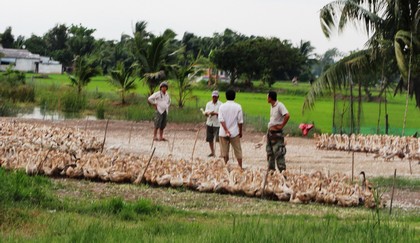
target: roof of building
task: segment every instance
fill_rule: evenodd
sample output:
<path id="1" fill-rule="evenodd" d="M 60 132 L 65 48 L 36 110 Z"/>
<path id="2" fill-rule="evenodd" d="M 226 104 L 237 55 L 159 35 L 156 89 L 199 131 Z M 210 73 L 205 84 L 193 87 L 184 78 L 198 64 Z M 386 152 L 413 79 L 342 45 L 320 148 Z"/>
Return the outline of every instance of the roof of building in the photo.
<path id="1" fill-rule="evenodd" d="M 40 55 L 38 54 L 34 54 L 24 49 L 14 49 L 4 48 L 0 47 L 0 53 L 4 54 L 2 56 L 2 57 L 7 58 L 13 58 L 30 59 L 40 59 Z"/>

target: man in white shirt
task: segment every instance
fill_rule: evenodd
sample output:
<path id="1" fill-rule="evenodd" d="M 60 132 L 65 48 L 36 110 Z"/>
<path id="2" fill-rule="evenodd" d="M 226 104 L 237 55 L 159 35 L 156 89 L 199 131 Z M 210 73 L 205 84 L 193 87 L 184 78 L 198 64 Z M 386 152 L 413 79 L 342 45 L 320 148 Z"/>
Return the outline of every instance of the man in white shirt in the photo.
<path id="1" fill-rule="evenodd" d="M 205 109 L 204 114 L 207 118 L 206 125 L 206 142 L 209 142 L 209 144 L 211 152 L 208 156 L 209 157 L 214 157 L 215 155 L 214 142 L 215 139 L 217 143 L 219 140 L 219 133 L 220 123 L 218 119 L 218 115 L 219 109 L 222 104 L 222 102 L 218 100 L 219 96 L 219 95 L 218 91 L 213 91 L 212 94 L 212 100 L 207 103 Z"/>
<path id="2" fill-rule="evenodd" d="M 227 101 L 220 106 L 219 111 L 219 119 L 221 127 L 219 131 L 220 145 L 221 149 L 221 153 L 224 159 L 225 163 L 227 163 L 229 159 L 229 148 L 231 143 L 233 149 L 240 168 L 242 169 L 242 153 L 240 139 L 242 136 L 243 114 L 242 109 L 240 105 L 234 101 L 236 94 L 234 90 L 226 90 L 226 97 Z"/>
<path id="3" fill-rule="evenodd" d="M 154 140 L 157 141 L 167 141 L 163 136 L 163 132 L 166 126 L 167 122 L 167 116 L 169 109 L 169 107 L 171 102 L 168 92 L 167 94 L 168 84 L 167 82 L 162 82 L 159 87 L 161 89 L 148 97 L 148 102 L 152 105 L 153 105 L 156 110 L 154 120 Z M 159 129 L 159 139 L 157 136 L 157 132 Z"/>
<path id="4" fill-rule="evenodd" d="M 266 149 L 268 162 L 268 166 L 270 170 L 275 170 L 275 166 L 277 163 L 277 167 L 281 173 L 286 167 L 285 159 L 286 149 L 284 141 L 283 128 L 287 123 L 290 117 L 289 113 L 287 109 L 283 103 L 277 101 L 277 93 L 273 91 L 270 91 L 267 96 L 267 102 L 271 105 L 270 112 L 270 120 L 268 124 L 268 128 Z"/>

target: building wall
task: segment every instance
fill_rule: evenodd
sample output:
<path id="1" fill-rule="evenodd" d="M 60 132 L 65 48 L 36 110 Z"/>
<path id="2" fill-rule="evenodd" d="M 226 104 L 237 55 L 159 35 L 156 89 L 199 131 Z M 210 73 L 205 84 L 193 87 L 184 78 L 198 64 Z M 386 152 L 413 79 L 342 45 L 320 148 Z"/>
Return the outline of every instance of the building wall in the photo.
<path id="1" fill-rule="evenodd" d="M 45 74 L 53 74 L 51 73 L 61 74 L 62 72 L 62 65 L 60 64 L 46 64 L 40 63 L 38 69 L 38 73 Z"/>
<path id="2" fill-rule="evenodd" d="M 35 72 L 36 68 L 35 61 L 37 60 L 31 59 L 16 59 L 16 61 L 14 69 L 15 70 L 26 72 L 31 72 L 29 71 Z"/>

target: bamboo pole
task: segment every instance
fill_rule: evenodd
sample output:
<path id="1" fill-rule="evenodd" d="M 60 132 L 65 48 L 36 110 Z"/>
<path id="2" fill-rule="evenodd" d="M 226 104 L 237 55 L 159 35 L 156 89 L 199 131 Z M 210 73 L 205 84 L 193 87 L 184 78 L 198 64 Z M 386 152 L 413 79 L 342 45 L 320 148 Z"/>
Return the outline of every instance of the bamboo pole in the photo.
<path id="1" fill-rule="evenodd" d="M 84 131 L 86 132 L 87 131 L 88 121 L 88 117 L 86 117 L 86 121 Z"/>
<path id="2" fill-rule="evenodd" d="M 396 171 L 397 171 L 395 168 L 394 172 L 393 183 L 391 197 L 390 208 L 389 213 L 391 216 L 393 202 L 395 187 L 396 175 Z"/>
<path id="3" fill-rule="evenodd" d="M 196 144 L 200 130 L 201 130 L 201 127 L 199 127 L 199 129 L 197 131 L 194 144 L 193 147 L 191 158 L 191 161 L 193 161 L 193 158 L 195 150 Z"/>
<path id="4" fill-rule="evenodd" d="M 129 134 L 129 145 L 131 142 L 131 136 L 134 123 L 133 121 L 130 127 Z"/>
<path id="5" fill-rule="evenodd" d="M 409 167 L 411 176 L 413 173 L 412 174 L 412 169 L 411 158 L 409 161 Z"/>
<path id="6" fill-rule="evenodd" d="M 103 151 L 106 139 L 107 132 L 109 121 L 109 120 L 108 118 L 106 125 L 104 136 L 103 143 L 102 142 L 101 154 Z"/>
<path id="7" fill-rule="evenodd" d="M 352 154 L 352 172 L 351 181 L 353 184 L 354 178 L 354 153 L 355 153 L 353 149 Z"/>
<path id="8" fill-rule="evenodd" d="M 262 199 L 264 197 L 265 189 L 267 183 L 268 175 L 270 170 L 268 166 L 267 169 L 267 171 L 265 177 L 263 186 L 261 196 Z"/>
<path id="9" fill-rule="evenodd" d="M 153 150 L 151 155 L 142 174 L 141 173 L 141 177 L 140 174 L 139 174 L 135 181 L 134 180 L 133 184 L 140 184 L 143 180 L 145 174 L 149 166 L 154 154 L 156 148 L 156 146 Z"/>
<path id="10" fill-rule="evenodd" d="M 172 154 L 173 153 L 174 143 L 175 143 L 176 131 L 174 133 L 172 144 L 170 148 L 170 153 Z"/>

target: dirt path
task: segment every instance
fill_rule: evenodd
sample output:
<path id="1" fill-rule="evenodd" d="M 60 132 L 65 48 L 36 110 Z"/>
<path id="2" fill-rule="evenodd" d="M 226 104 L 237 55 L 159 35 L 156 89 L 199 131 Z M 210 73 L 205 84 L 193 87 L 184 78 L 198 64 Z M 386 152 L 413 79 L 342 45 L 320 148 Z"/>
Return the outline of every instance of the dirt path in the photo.
<path id="1" fill-rule="evenodd" d="M 365 171 L 367 178 L 379 176 L 392 177 L 397 170 L 397 176 L 402 176 L 406 178 L 420 178 L 420 164 L 412 161 L 411 168 L 408 161 L 397 159 L 386 162 L 381 159 L 375 160 L 372 154 L 358 153 L 351 153 L 339 151 L 316 150 L 315 140 L 301 137 L 286 137 L 287 153 L 286 157 L 287 169 L 294 173 L 310 173 L 316 171 L 320 171 L 326 174 L 331 174 L 339 172 L 352 176 L 352 163 L 354 159 L 354 173 L 355 179 L 361 171 Z M 153 124 L 148 122 L 109 121 L 105 145 L 105 149 L 118 148 L 125 152 L 151 155 L 152 147 L 156 147 L 155 156 L 160 157 L 170 156 L 175 158 L 207 160 L 210 149 L 205 141 L 205 129 L 204 124 L 168 124 L 165 135 L 169 142 L 152 142 Z M 245 128 L 243 137 L 241 141 L 242 145 L 244 161 L 244 168 L 251 167 L 266 167 L 266 161 L 265 144 L 260 148 L 256 149 L 255 144 L 261 141 L 264 134 L 250 131 Z M 77 127 L 82 130 L 87 129 L 93 132 L 99 139 L 103 139 L 107 121 L 79 120 L 52 121 L 46 120 L 24 120 L 32 122 L 56 126 L 70 126 Z M 420 208 L 420 191 L 396 191 L 393 205 L 411 208 Z M 389 190 L 384 192 L 384 199 L 389 201 L 390 195 Z M 228 163 L 236 164 L 232 157 Z M 219 153 L 218 143 L 215 150 Z"/>

